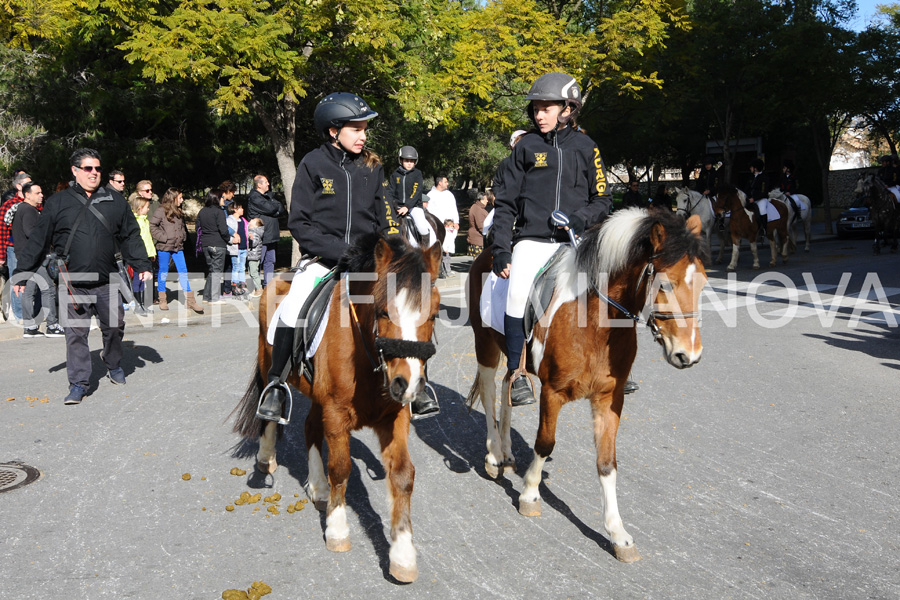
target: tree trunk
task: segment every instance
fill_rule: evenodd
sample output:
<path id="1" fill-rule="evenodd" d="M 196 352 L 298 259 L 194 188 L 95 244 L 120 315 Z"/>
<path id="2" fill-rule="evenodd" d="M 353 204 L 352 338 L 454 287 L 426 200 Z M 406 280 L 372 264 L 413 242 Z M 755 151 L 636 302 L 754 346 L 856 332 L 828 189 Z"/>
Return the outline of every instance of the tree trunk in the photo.
<path id="1" fill-rule="evenodd" d="M 278 168 L 284 190 L 287 209 L 290 213 L 292 187 L 296 174 L 295 147 L 296 112 L 297 104 L 293 98 L 286 95 L 283 99 L 275 102 L 274 107 L 271 111 L 267 110 L 258 97 L 254 96 L 250 99 L 250 104 L 263 123 L 275 151 Z M 297 242 L 293 239 L 292 248 L 291 265 L 296 264 L 300 256 L 300 251 Z"/>

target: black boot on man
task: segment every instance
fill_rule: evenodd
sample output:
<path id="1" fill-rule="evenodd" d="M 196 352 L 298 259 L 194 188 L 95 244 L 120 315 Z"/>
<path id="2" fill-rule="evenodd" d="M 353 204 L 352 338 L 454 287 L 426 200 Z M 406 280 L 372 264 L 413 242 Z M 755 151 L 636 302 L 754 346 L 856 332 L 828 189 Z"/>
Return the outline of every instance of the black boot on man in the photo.
<path id="1" fill-rule="evenodd" d="M 285 417 L 284 413 L 286 401 L 290 407 L 292 403 L 292 396 L 286 381 L 287 374 L 286 370 L 290 362 L 293 349 L 294 329 L 280 324 L 276 329 L 272 351 L 272 363 L 267 378 L 268 384 L 263 390 L 257 412 L 257 417 L 263 420 L 272 421 L 284 425 L 288 423 L 290 418 L 290 409 Z"/>

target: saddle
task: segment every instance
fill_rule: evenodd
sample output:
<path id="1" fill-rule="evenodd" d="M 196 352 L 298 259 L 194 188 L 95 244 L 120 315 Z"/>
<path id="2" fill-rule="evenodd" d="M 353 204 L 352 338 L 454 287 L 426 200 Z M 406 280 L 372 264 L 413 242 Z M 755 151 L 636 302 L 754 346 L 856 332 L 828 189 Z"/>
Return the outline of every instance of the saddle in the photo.
<path id="1" fill-rule="evenodd" d="M 530 340 L 534 326 L 543 317 L 550 305 L 556 287 L 558 271 L 551 268 L 561 256 L 564 246 L 560 246 L 558 250 L 538 273 L 532 285 L 524 317 L 524 326 L 526 339 Z"/>
<path id="2" fill-rule="evenodd" d="M 312 291 L 302 307 L 298 316 L 297 324 L 294 330 L 294 347 L 292 356 L 294 363 L 300 369 L 300 375 L 306 377 L 311 383 L 314 373 L 314 368 L 311 354 L 311 350 L 328 308 L 334 288 L 340 278 L 333 269 L 319 283 Z"/>

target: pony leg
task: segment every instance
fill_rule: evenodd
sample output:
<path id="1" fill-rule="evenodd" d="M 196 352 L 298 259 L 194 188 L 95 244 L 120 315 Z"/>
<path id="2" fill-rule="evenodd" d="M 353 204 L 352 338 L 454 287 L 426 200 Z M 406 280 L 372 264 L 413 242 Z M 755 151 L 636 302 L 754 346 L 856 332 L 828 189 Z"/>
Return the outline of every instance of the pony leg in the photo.
<path id="1" fill-rule="evenodd" d="M 808 220 L 803 221 L 803 225 L 805 236 L 805 251 L 808 252 L 810 251 L 810 241 L 811 219 L 806 219 Z"/>
<path id="2" fill-rule="evenodd" d="M 345 492 L 352 466 L 349 444 L 349 433 L 342 430 L 332 434 L 325 434 L 329 449 L 328 473 L 330 484 L 330 492 L 326 512 L 326 523 L 325 536 L 327 549 L 334 552 L 342 552 L 349 551 L 352 546 L 349 536 L 349 527 L 347 522 Z"/>
<path id="3" fill-rule="evenodd" d="M 624 397 L 617 387 L 615 395 L 593 397 L 591 402 L 594 425 L 594 437 L 597 454 L 597 468 L 603 495 L 603 516 L 605 528 L 617 559 L 624 562 L 633 562 L 641 559 L 631 535 L 626 531 L 618 509 L 616 490 L 617 473 L 616 450 L 616 438 L 620 415 Z"/>
<path id="4" fill-rule="evenodd" d="M 477 394 L 480 397 L 486 420 L 486 441 L 487 451 L 484 464 L 485 470 L 490 477 L 495 478 L 499 476 L 505 460 L 504 451 L 504 446 L 501 440 L 502 425 L 498 426 L 495 414 L 495 408 L 497 403 L 495 378 L 496 366 L 492 367 L 479 364 L 475 380 L 470 396 Z M 504 403 L 501 400 L 501 415 L 503 414 L 502 407 Z"/>
<path id="5" fill-rule="evenodd" d="M 321 452 L 323 446 L 322 407 L 316 403 L 312 403 L 305 425 L 305 439 L 307 447 L 308 465 L 308 479 L 304 487 L 309 498 L 318 511 L 326 511 L 329 492 L 329 486 L 324 467 Z"/>
<path id="6" fill-rule="evenodd" d="M 733 239 L 732 244 L 732 251 L 731 260 L 727 268 L 728 271 L 735 271 L 737 266 L 739 254 L 739 241 L 736 243 Z M 751 245 L 754 252 L 755 257 L 755 243 Z"/>
<path id="7" fill-rule="evenodd" d="M 754 238 L 754 240 L 750 242 L 750 247 L 753 258 L 753 262 L 752 269 L 757 270 L 760 268 L 758 254 L 757 243 Z"/>
<path id="8" fill-rule="evenodd" d="M 382 459 L 387 475 L 386 480 L 388 504 L 391 512 L 391 545 L 389 553 L 390 564 L 389 572 L 397 580 L 406 583 L 413 582 L 418 578 L 417 553 L 412 541 L 412 530 L 410 510 L 415 474 L 415 469 L 410 458 L 408 449 L 409 415 L 408 411 L 400 411 L 392 424 L 376 428 L 382 446 Z"/>
<path id="9" fill-rule="evenodd" d="M 775 267 L 778 253 L 776 239 L 776 235 L 777 234 L 773 233 L 771 238 L 769 238 L 770 251 L 771 259 L 769 265 L 771 267 Z"/>
<path id="10" fill-rule="evenodd" d="M 277 470 L 276 453 L 277 432 L 278 424 L 271 421 L 264 421 L 265 425 L 259 440 L 259 449 L 257 455 L 257 460 L 256 467 L 259 472 L 272 474 Z"/>
<path id="11" fill-rule="evenodd" d="M 500 418 L 500 427 L 502 444 L 503 458 L 502 464 L 505 472 L 515 472 L 516 462 L 512 451 L 511 432 L 511 424 L 512 408 L 508 403 L 502 402 L 500 408 L 501 417 Z"/>
<path id="12" fill-rule="evenodd" d="M 541 391 L 540 412 L 540 422 L 534 448 L 534 457 L 524 477 L 525 486 L 519 498 L 519 513 L 525 516 L 540 516 L 542 509 L 539 488 L 542 478 L 543 465 L 552 452 L 555 445 L 555 434 L 559 411 L 562 404 L 559 394 L 550 391 L 549 386 L 544 386 Z"/>

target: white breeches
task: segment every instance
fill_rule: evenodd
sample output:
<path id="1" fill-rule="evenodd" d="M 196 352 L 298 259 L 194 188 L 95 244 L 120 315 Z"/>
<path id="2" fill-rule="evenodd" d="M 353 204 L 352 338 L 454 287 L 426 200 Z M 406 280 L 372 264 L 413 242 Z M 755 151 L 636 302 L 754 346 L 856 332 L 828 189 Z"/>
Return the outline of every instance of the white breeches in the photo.
<path id="1" fill-rule="evenodd" d="M 558 242 L 542 242 L 530 240 L 524 240 L 517 243 L 513 248 L 507 296 L 506 314 L 515 318 L 520 318 L 524 317 L 528 296 L 535 278 L 539 271 L 543 268 L 560 246 Z"/>
<path id="2" fill-rule="evenodd" d="M 277 307 L 267 331 L 267 340 L 270 345 L 274 343 L 275 330 L 279 319 L 284 325 L 295 327 L 300 312 L 306 300 L 321 278 L 325 277 L 330 270 L 319 263 L 308 265 L 304 272 L 294 272 L 289 292 L 282 302 Z"/>
<path id="3" fill-rule="evenodd" d="M 427 236 L 424 247 L 429 248 L 437 241 L 437 237 L 431 225 L 426 218 L 424 210 L 420 207 L 416 207 L 411 209 L 409 213 L 420 235 Z"/>

